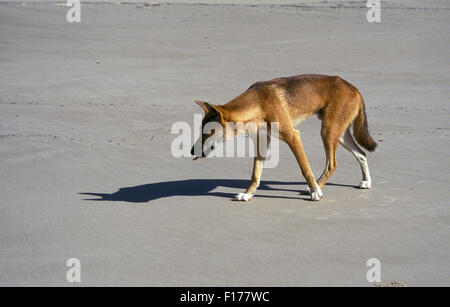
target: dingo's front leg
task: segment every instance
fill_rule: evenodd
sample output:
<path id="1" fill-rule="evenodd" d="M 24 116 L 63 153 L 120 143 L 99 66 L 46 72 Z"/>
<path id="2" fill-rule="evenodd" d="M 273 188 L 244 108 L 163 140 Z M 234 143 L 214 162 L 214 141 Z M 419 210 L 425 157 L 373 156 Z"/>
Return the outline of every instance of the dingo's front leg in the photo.
<path id="1" fill-rule="evenodd" d="M 248 188 L 245 193 L 240 193 L 235 196 L 234 200 L 239 201 L 247 201 L 251 200 L 256 190 L 259 186 L 263 168 L 263 163 L 261 159 L 255 156 L 254 160 L 252 177 L 250 186 Z"/>
<path id="2" fill-rule="evenodd" d="M 316 181 L 314 176 L 312 172 L 305 152 L 302 144 L 299 131 L 292 128 L 290 131 L 283 133 L 283 140 L 287 143 L 294 154 L 301 169 L 303 175 L 307 182 L 309 188 L 312 201 L 317 201 L 322 200 L 323 194 L 319 186 Z"/>

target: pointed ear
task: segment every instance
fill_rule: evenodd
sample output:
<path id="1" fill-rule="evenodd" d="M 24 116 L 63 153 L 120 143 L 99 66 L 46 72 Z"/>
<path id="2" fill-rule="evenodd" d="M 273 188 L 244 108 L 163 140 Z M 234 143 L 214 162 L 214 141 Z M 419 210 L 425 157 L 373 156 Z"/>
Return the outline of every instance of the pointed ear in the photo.
<path id="1" fill-rule="evenodd" d="M 195 100 L 195 104 L 196 103 L 207 113 L 211 111 L 211 107 L 208 105 L 211 105 L 207 102 L 202 101 L 198 100 Z"/>
<path id="2" fill-rule="evenodd" d="M 223 114 L 221 109 L 219 107 L 207 102 L 196 100 L 195 101 L 205 112 L 205 114 L 215 114 L 223 118 Z"/>

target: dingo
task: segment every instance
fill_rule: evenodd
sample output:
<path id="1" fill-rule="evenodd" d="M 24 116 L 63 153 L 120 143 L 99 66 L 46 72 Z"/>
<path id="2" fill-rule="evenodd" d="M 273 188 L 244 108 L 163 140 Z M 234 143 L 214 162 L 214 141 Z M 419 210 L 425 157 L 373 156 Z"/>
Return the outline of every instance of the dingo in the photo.
<path id="1" fill-rule="evenodd" d="M 339 143 L 354 155 L 360 165 L 363 177 L 359 186 L 363 189 L 371 188 L 371 178 L 365 152 L 360 149 L 353 138 L 362 146 L 370 151 L 374 151 L 377 145 L 369 133 L 363 98 L 357 88 L 339 77 L 322 75 L 299 75 L 294 77 L 280 78 L 256 83 L 239 96 L 224 105 L 214 105 L 208 102 L 196 101 L 205 111 L 202 127 L 210 121 L 214 121 L 225 127 L 227 122 L 265 122 L 269 125 L 273 122 L 279 122 L 279 138 L 288 144 L 296 158 L 302 173 L 307 182 L 312 201 L 319 201 L 323 196 L 322 189 L 329 178 L 337 168 L 336 157 L 336 150 Z M 301 141 L 299 131 L 295 129 L 296 125 L 313 114 L 317 114 L 322 121 L 321 133 L 326 155 L 326 167 L 317 182 L 312 172 Z M 254 160 L 252 179 L 250 185 L 246 191 L 237 195 L 234 200 L 248 201 L 252 198 L 260 182 L 264 158 L 258 155 Z M 227 138 L 225 128 L 219 133 L 202 134 L 198 141 L 202 144 L 202 157 L 207 156 L 214 149 L 216 142 L 221 141 Z M 351 124 L 353 124 L 353 136 L 350 131 Z M 190 154 L 194 155 L 194 146 Z"/>

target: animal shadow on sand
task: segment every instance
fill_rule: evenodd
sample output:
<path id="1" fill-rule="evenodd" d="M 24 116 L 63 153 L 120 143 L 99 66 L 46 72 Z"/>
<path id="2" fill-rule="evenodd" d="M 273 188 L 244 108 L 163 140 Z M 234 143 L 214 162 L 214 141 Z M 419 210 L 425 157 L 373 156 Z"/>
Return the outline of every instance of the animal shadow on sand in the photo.
<path id="1" fill-rule="evenodd" d="M 211 196 L 222 197 L 232 199 L 236 193 L 213 192 L 218 187 L 234 188 L 244 190 L 247 188 L 250 182 L 249 180 L 221 179 L 189 179 L 175 181 L 159 182 L 130 187 L 124 187 L 111 194 L 105 193 L 90 193 L 84 192 L 78 194 L 97 197 L 95 198 L 87 198 L 83 200 L 96 201 L 119 201 L 137 203 L 144 203 L 161 198 L 176 196 Z M 261 181 L 259 190 L 283 191 L 294 192 L 307 197 L 303 198 L 297 197 L 270 195 L 260 195 L 256 194 L 255 197 L 290 199 L 302 199 L 309 200 L 308 192 L 297 189 L 302 185 L 306 187 L 306 182 L 291 182 L 269 181 Z M 327 185 L 350 187 L 356 187 L 354 186 L 328 183 Z M 294 186 L 291 188 L 287 188 L 283 186 Z"/>

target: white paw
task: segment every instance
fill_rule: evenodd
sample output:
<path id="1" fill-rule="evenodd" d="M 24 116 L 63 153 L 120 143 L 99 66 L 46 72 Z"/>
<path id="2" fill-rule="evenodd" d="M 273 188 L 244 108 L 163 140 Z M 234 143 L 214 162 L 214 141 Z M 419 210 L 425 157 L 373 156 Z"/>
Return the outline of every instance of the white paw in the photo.
<path id="1" fill-rule="evenodd" d="M 311 192 L 309 186 L 307 186 L 305 191 L 306 191 L 307 194 L 311 195 Z"/>
<path id="2" fill-rule="evenodd" d="M 311 194 L 311 200 L 314 201 L 318 201 L 322 199 L 323 198 L 323 194 L 320 188 L 318 186 Z"/>
<path id="3" fill-rule="evenodd" d="M 370 189 L 371 187 L 371 182 L 369 181 L 361 181 L 359 187 L 359 188 L 364 189 Z"/>
<path id="4" fill-rule="evenodd" d="M 248 201 L 252 199 L 253 198 L 253 194 L 242 193 L 238 193 L 240 194 L 237 194 L 233 200 L 238 201 Z"/>

